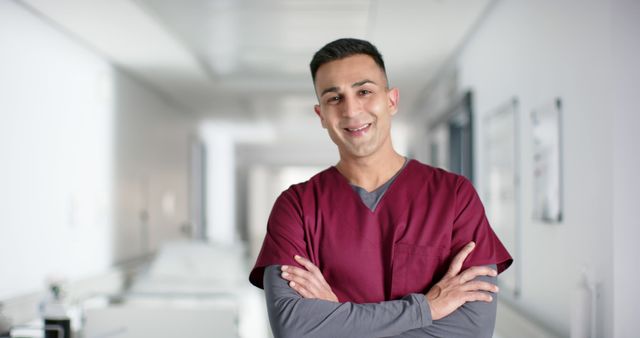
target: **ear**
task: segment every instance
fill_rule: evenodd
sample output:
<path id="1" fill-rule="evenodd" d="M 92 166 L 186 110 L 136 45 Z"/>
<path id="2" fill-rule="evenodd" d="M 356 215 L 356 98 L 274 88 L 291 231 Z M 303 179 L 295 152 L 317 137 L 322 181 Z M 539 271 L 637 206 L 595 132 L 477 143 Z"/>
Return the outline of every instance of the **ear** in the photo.
<path id="1" fill-rule="evenodd" d="M 388 101 L 388 106 L 390 110 L 391 115 L 395 115 L 396 114 L 398 110 L 399 96 L 399 90 L 396 88 L 392 88 L 387 91 Z"/>
<path id="2" fill-rule="evenodd" d="M 314 110 L 316 114 L 320 119 L 322 127 L 326 129 L 327 127 L 324 119 L 321 113 L 320 106 L 318 105 L 314 105 Z"/>

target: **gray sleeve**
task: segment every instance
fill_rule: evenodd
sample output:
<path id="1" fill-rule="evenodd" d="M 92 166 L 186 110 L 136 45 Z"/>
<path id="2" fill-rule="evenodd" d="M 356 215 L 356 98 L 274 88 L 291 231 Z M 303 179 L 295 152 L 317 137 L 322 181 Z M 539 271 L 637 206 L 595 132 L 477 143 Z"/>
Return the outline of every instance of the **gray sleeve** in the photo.
<path id="1" fill-rule="evenodd" d="M 466 303 L 447 317 L 434 321 L 432 325 L 408 331 L 393 338 L 431 337 L 472 338 L 476 337 L 481 338 L 492 338 L 496 321 L 497 301 L 497 294 L 492 294 L 493 299 L 491 303 L 479 301 Z M 497 277 L 481 276 L 474 279 L 485 281 L 493 284 L 497 284 Z M 496 269 L 496 265 L 489 265 L 490 268 Z"/>
<path id="2" fill-rule="evenodd" d="M 398 335 L 404 332 L 431 325 L 431 315 L 424 294 L 413 294 L 406 296 L 399 300 L 367 304 L 358 304 L 349 302 L 341 303 L 302 298 L 296 291 L 289 287 L 288 282 L 280 277 L 280 265 L 267 266 L 264 272 L 264 287 L 270 324 L 275 337 L 386 337 Z"/>
<path id="3" fill-rule="evenodd" d="M 466 303 L 447 317 L 431 322 L 430 310 L 424 296 L 420 294 L 412 294 L 400 300 L 383 302 L 375 304 L 338 303 L 303 298 L 288 286 L 288 282 L 280 277 L 280 265 L 265 268 L 264 283 L 270 322 L 275 337 L 394 337 L 398 338 L 427 337 L 492 337 L 495 323 L 497 304 L 497 294 L 492 295 L 494 300 L 490 303 L 477 301 Z M 498 278 L 482 276 L 475 279 L 496 284 Z M 496 265 L 489 265 L 495 269 Z"/>

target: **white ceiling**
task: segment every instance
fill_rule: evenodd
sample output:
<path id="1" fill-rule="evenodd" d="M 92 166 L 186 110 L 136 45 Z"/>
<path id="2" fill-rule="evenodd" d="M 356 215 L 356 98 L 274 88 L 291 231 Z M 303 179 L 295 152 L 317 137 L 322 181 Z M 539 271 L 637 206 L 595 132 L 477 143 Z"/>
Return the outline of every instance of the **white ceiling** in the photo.
<path id="1" fill-rule="evenodd" d="M 263 117 L 290 115 L 309 110 L 315 101 L 308 65 L 314 52 L 328 42 L 341 37 L 365 38 L 377 45 L 384 57 L 392 86 L 401 88 L 401 107 L 409 108 L 443 62 L 453 53 L 485 11 L 491 0 L 151 0 L 24 0 L 25 4 L 54 22 L 60 27 L 169 97 L 189 111 L 208 116 Z"/>

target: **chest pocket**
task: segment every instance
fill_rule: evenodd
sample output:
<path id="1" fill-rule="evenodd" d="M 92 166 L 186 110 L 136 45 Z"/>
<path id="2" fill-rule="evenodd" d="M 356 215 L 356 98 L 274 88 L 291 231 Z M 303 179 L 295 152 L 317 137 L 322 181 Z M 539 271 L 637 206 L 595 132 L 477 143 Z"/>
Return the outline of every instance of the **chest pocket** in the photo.
<path id="1" fill-rule="evenodd" d="M 392 268 L 393 274 L 391 293 L 391 299 L 397 299 L 411 293 L 426 293 L 431 286 L 441 279 L 446 271 L 445 259 L 448 255 L 448 250 L 440 247 L 426 246 L 421 246 L 410 244 L 398 243 L 394 245 L 393 264 Z"/>

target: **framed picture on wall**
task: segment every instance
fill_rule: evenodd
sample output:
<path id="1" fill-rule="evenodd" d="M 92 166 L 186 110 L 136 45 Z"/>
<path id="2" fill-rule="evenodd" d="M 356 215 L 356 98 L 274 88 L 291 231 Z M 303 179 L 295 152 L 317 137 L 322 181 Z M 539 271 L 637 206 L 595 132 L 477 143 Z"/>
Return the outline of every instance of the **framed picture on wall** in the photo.
<path id="1" fill-rule="evenodd" d="M 531 116 L 532 134 L 533 168 L 533 218 L 546 223 L 561 223 L 563 218 L 562 173 L 562 119 L 561 112 L 562 106 L 560 98 L 552 102 L 532 111 Z"/>
<path id="2" fill-rule="evenodd" d="M 483 115 L 482 124 L 480 160 L 481 171 L 481 194 L 489 222 L 495 232 L 516 261 L 520 261 L 520 230 L 521 226 L 520 207 L 521 203 L 520 190 L 519 131 L 518 103 L 515 98 L 502 104 Z M 501 274 L 500 281 L 501 289 L 516 297 L 520 294 L 521 284 L 520 264 L 516 264 Z"/>

